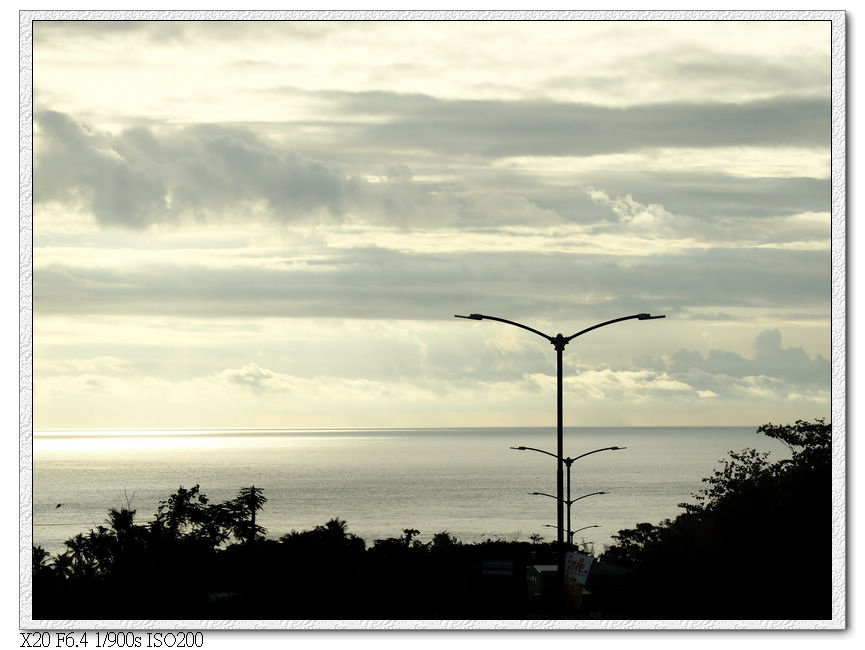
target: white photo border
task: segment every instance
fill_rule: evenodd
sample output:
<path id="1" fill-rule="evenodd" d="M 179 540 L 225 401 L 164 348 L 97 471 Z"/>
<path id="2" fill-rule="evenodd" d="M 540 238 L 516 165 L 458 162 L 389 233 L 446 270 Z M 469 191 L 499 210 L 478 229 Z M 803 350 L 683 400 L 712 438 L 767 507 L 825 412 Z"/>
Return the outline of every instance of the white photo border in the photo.
<path id="1" fill-rule="evenodd" d="M 19 625 L 26 630 L 170 630 L 174 629 L 219 630 L 593 630 L 846 630 L 847 570 L 847 544 L 846 347 L 846 248 L 846 154 L 846 102 L 847 88 L 846 15 L 844 11 L 746 11 L 736 10 L 714 11 L 424 11 L 377 10 L 279 11 L 158 11 L 154 10 L 19 11 L 19 468 Z M 33 157 L 33 37 L 32 22 L 39 20 L 284 20 L 356 21 L 363 20 L 418 21 L 422 20 L 595 21 L 704 21 L 831 21 L 832 79 L 831 211 L 832 306 L 831 317 L 832 365 L 831 406 L 833 434 L 832 619 L 823 620 L 642 620 L 576 621 L 475 620 L 471 621 L 419 620 L 329 621 L 291 620 L 226 621 L 218 620 L 33 620 L 32 615 L 32 580 L 31 571 L 33 471 L 32 445 L 33 425 Z"/>

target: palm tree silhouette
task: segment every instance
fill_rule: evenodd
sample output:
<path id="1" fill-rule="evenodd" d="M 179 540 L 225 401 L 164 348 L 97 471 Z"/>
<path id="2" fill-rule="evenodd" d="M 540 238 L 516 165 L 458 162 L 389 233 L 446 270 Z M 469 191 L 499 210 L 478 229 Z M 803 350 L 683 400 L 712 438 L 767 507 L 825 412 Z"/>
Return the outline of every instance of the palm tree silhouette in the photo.
<path id="1" fill-rule="evenodd" d="M 111 508 L 108 513 L 108 518 L 106 522 L 109 526 L 110 530 L 117 539 L 121 546 L 127 544 L 135 534 L 134 523 L 135 510 L 122 509 Z"/>
<path id="2" fill-rule="evenodd" d="M 421 532 L 416 529 L 410 529 L 406 528 L 408 529 L 403 529 L 404 539 L 403 537 L 404 545 L 408 548 L 411 544 L 412 540 L 414 536 L 419 534 Z"/>
<path id="3" fill-rule="evenodd" d="M 257 538 L 266 533 L 266 529 L 256 524 L 256 512 L 262 508 L 267 499 L 263 494 L 263 488 L 257 488 L 253 486 L 241 488 L 237 496 L 231 503 L 235 514 L 234 531 L 236 537 L 247 544 L 251 544 Z"/>
<path id="4" fill-rule="evenodd" d="M 324 526 L 317 526 L 316 528 L 327 532 L 332 536 L 336 538 L 343 538 L 346 536 L 347 528 L 347 521 L 337 518 L 329 520 Z"/>
<path id="5" fill-rule="evenodd" d="M 65 579 L 71 576 L 73 572 L 72 561 L 72 557 L 67 551 L 62 554 L 56 556 L 52 564 L 55 572 L 61 578 Z"/>
<path id="6" fill-rule="evenodd" d="M 50 558 L 50 554 L 42 546 L 34 545 L 32 547 L 32 572 L 34 576 L 45 573 L 49 568 L 48 562 Z"/>
<path id="7" fill-rule="evenodd" d="M 73 568 L 73 572 L 78 575 L 88 575 L 93 571 L 92 558 L 89 540 L 83 534 L 79 533 L 72 538 L 68 539 L 64 542 L 70 556 Z"/>

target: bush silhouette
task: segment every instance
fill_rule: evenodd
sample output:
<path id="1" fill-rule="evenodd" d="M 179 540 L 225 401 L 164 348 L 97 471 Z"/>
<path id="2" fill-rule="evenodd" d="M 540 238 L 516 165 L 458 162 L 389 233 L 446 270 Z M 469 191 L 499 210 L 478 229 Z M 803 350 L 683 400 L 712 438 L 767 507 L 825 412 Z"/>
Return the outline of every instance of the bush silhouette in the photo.
<path id="1" fill-rule="evenodd" d="M 769 424 L 759 427 L 757 432 L 786 443 L 793 457 L 770 464 L 766 456 L 751 449 L 730 453 L 720 468 L 704 481 L 708 486 L 694 496 L 696 503 L 682 503 L 685 513 L 656 525 L 641 523 L 634 528 L 618 531 L 616 544 L 605 551 L 599 560 L 630 567 L 634 570 L 627 590 L 621 597 L 620 610 L 630 618 L 715 619 L 831 619 L 831 425 L 819 420 L 780 426 Z"/>

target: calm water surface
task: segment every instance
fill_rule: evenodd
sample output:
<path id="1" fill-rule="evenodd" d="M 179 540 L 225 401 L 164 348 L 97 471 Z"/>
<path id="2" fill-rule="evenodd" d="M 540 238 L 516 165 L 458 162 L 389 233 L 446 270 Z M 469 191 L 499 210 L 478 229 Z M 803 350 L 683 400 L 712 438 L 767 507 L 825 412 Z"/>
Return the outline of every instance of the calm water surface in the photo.
<path id="1" fill-rule="evenodd" d="M 108 431 L 44 431 L 35 433 L 33 452 L 33 541 L 52 552 L 62 551 L 64 540 L 104 522 L 108 508 L 131 505 L 140 524 L 152 519 L 158 505 L 179 487 L 198 484 L 212 502 L 233 498 L 242 486 L 262 487 L 268 500 L 259 518 L 273 539 L 293 530 L 306 530 L 337 516 L 347 521 L 349 530 L 368 541 L 400 535 L 403 528 L 417 528 L 423 541 L 444 530 L 469 543 L 488 539 L 526 540 L 533 532 L 555 540 L 556 506 L 555 499 L 528 493 L 556 491 L 556 459 L 536 452 L 510 450 L 509 446 L 532 446 L 555 453 L 556 437 L 554 428 L 475 429 Z M 682 511 L 676 504 L 690 499 L 728 451 L 750 447 L 771 452 L 771 460 L 789 456 L 785 446 L 755 433 L 755 427 L 629 428 L 571 428 L 565 430 L 565 455 L 573 457 L 604 446 L 626 446 L 627 450 L 596 453 L 573 463 L 572 498 L 595 491 L 610 492 L 581 500 L 572 507 L 572 529 L 598 524 L 576 535 L 602 551 L 617 531 L 643 521 L 657 523 Z"/>

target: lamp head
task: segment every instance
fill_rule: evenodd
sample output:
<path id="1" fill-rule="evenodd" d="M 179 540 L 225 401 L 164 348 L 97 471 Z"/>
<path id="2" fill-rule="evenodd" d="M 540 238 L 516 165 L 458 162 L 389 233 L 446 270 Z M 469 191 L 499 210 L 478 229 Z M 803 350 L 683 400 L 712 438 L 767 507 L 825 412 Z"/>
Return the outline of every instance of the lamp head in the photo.
<path id="1" fill-rule="evenodd" d="M 467 319 L 480 320 L 481 320 L 485 317 L 483 315 L 475 313 L 471 314 L 467 316 L 461 315 L 455 315 L 455 317 Z"/>
<path id="2" fill-rule="evenodd" d="M 637 315 L 638 320 L 642 320 L 657 319 L 665 318 L 665 315 L 653 316 L 651 314 L 647 313 L 641 313 Z"/>

